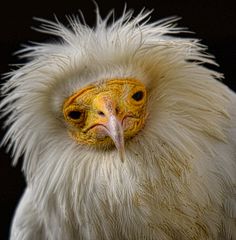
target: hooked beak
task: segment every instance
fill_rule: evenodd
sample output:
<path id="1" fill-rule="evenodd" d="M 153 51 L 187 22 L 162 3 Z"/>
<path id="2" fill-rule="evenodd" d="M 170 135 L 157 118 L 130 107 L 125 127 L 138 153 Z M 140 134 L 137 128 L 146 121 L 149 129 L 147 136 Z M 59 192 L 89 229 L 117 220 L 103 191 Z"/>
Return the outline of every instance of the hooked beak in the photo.
<path id="1" fill-rule="evenodd" d="M 125 155 L 124 138 L 124 133 L 123 128 L 121 123 L 117 118 L 116 116 L 112 115 L 110 116 L 109 116 L 107 124 L 105 126 L 105 130 L 107 134 L 113 141 L 118 151 L 120 158 L 121 161 L 124 162 Z"/>
<path id="2" fill-rule="evenodd" d="M 102 125 L 105 132 L 105 135 L 109 136 L 113 141 L 118 151 L 121 161 L 124 162 L 125 156 L 124 135 L 124 131 L 121 118 L 122 118 L 117 111 L 117 103 L 114 99 L 109 96 L 104 96 L 103 94 L 99 95 L 95 98 L 94 103 L 94 108 L 97 113 L 101 113 L 97 120 L 97 124 L 98 122 L 101 127 Z"/>

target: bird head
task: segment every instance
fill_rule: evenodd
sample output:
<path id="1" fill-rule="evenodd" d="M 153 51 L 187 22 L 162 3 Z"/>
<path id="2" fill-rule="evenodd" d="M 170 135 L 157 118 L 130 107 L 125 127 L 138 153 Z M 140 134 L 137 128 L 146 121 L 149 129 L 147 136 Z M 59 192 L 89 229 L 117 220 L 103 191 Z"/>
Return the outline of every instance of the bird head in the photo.
<path id="1" fill-rule="evenodd" d="M 84 87 L 66 99 L 63 106 L 63 114 L 68 127 L 68 131 L 72 138 L 80 144 L 86 144 L 93 145 L 98 147 L 115 145 L 119 153 L 120 159 L 124 162 L 125 154 L 125 148 L 124 144 L 125 140 L 133 137 L 143 128 L 146 117 L 146 106 L 147 100 L 146 93 L 146 89 L 143 83 L 135 79 L 112 79 L 100 84 L 93 84 Z"/>

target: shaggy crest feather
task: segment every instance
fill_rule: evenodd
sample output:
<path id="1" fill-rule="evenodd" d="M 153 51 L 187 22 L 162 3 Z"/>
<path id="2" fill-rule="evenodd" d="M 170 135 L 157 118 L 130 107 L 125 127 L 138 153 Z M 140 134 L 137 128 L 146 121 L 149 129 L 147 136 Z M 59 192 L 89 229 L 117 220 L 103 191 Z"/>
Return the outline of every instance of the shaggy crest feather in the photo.
<path id="1" fill-rule="evenodd" d="M 176 239 L 187 240 L 226 239 L 236 239 L 236 206 L 235 202 L 236 166 L 235 140 L 236 136 L 235 112 L 236 99 L 235 94 L 218 81 L 223 76 L 216 71 L 205 68 L 204 64 L 215 64 L 213 57 L 204 52 L 206 48 L 195 39 L 172 36 L 185 30 L 175 26 L 176 18 L 169 18 L 152 23 L 148 23 L 150 12 L 143 11 L 134 18 L 132 11 L 124 12 L 121 18 L 109 24 L 110 15 L 103 21 L 97 10 L 97 23 L 94 29 L 89 28 L 76 17 L 68 17 L 70 29 L 58 22 L 43 21 L 39 31 L 59 37 L 58 43 L 46 43 L 27 46 L 18 53 L 31 60 L 8 75 L 10 79 L 2 86 L 2 92 L 5 96 L 0 105 L 2 116 L 8 116 L 5 124 L 9 129 L 3 140 L 14 157 L 13 163 L 16 164 L 20 156 L 24 155 L 23 168 L 28 186 L 14 222 L 11 239 L 71 239 L 154 239 L 165 240 Z M 65 99 L 82 87 L 95 82 L 99 85 L 107 79 L 133 77 L 143 82 L 148 90 L 148 111 L 149 115 L 143 130 L 131 140 L 126 143 L 126 161 L 121 163 L 116 149 L 102 150 L 79 144 L 69 137 L 62 113 L 62 107 Z M 18 228 L 22 223 L 28 226 L 20 232 Z M 26 216 L 22 213 L 25 209 L 29 209 Z"/>

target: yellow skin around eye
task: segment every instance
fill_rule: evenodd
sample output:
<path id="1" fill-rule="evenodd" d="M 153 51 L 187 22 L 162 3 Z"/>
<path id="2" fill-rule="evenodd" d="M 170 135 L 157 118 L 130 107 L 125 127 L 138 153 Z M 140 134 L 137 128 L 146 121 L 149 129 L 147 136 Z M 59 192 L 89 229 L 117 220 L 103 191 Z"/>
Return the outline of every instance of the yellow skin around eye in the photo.
<path id="1" fill-rule="evenodd" d="M 63 108 L 63 113 L 68 126 L 69 133 L 78 143 L 99 146 L 107 146 L 114 145 L 114 140 L 112 140 L 111 136 L 116 136 L 116 130 L 110 130 L 109 125 L 110 119 L 114 119 L 121 128 L 123 132 L 123 138 L 126 139 L 131 138 L 137 134 L 144 126 L 146 118 L 146 101 L 147 103 L 146 89 L 143 83 L 138 80 L 129 78 L 130 79 L 113 79 L 97 84 L 87 86 L 70 96 L 64 103 Z M 80 116 L 77 120 L 70 117 L 70 111 L 80 111 Z M 133 99 L 132 96 L 139 91 L 142 91 L 142 98 L 137 100 Z"/>

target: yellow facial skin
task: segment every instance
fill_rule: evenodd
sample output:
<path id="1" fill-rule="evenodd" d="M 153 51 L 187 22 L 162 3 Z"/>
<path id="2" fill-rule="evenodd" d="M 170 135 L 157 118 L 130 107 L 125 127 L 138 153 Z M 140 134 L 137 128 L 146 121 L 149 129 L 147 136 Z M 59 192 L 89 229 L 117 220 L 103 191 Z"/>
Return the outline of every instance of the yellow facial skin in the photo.
<path id="1" fill-rule="evenodd" d="M 81 89 L 72 95 L 64 102 L 63 109 L 64 118 L 67 123 L 70 135 L 79 143 L 93 145 L 97 147 L 105 147 L 115 145 L 119 152 L 122 162 L 124 159 L 124 141 L 136 135 L 144 126 L 146 118 L 146 111 L 147 95 L 145 86 L 139 81 L 135 79 L 113 79 L 101 83 L 87 86 Z"/>

